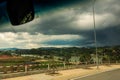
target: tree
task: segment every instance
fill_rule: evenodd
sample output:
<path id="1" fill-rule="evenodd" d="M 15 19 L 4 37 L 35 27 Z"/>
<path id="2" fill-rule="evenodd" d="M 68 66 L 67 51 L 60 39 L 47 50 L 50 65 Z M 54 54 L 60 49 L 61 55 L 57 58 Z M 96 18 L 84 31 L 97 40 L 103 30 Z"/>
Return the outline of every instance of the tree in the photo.
<path id="1" fill-rule="evenodd" d="M 49 72 L 50 74 L 54 74 L 58 73 L 57 67 L 56 63 L 54 59 L 54 55 L 51 54 L 49 60 L 50 69 Z"/>

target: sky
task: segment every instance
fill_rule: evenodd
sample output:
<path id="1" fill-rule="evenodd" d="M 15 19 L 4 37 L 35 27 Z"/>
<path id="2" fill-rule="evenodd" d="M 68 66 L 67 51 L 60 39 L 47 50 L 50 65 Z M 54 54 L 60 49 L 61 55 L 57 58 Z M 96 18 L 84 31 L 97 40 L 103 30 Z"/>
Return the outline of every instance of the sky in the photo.
<path id="1" fill-rule="evenodd" d="M 34 20 L 28 23 L 22 25 L 16 26 L 11 25 L 9 18 L 7 14 L 6 6 L 6 2 L 4 2 L 0 3 L 0 48 L 23 48 L 27 49 L 31 48 L 50 47 L 86 47 L 93 46 L 95 45 L 94 40 L 94 32 L 93 19 L 92 4 L 93 4 L 92 0 L 34 0 L 34 6 L 35 16 Z M 119 38 L 120 32 L 120 1 L 118 0 L 96 0 L 95 5 L 95 13 L 96 25 L 97 45 L 100 46 L 109 46 L 120 45 L 120 36 Z"/>

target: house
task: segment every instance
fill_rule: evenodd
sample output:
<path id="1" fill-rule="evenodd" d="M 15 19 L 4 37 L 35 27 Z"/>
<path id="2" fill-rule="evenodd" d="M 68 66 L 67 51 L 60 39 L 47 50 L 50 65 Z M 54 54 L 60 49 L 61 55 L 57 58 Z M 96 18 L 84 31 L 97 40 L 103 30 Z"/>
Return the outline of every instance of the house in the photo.
<path id="1" fill-rule="evenodd" d="M 21 54 L 22 57 L 31 57 L 40 58 L 40 56 L 38 55 L 26 54 Z"/>
<path id="2" fill-rule="evenodd" d="M 70 63 L 74 63 L 77 64 L 75 63 L 79 64 L 80 60 L 79 62 L 80 57 L 78 56 L 72 56 L 69 60 Z"/>

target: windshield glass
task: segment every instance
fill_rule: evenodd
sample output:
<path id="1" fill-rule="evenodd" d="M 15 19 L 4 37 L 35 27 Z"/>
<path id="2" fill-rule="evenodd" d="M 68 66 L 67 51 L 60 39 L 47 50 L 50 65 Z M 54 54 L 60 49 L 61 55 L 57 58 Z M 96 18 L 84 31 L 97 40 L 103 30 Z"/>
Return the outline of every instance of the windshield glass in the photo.
<path id="1" fill-rule="evenodd" d="M 9 0 L 9 5 L 7 0 L 0 0 L 0 80 L 5 78 L 16 77 L 9 80 L 20 80 L 24 79 L 29 80 L 64 80 L 90 80 L 88 79 L 95 80 L 100 79 L 107 80 L 120 80 L 118 75 L 120 72 L 120 58 L 120 2 L 119 0 Z M 88 77 L 88 75 L 93 75 L 93 73 L 98 75 Z M 18 5 L 11 3 L 15 1 Z M 17 1 L 19 1 L 24 4 L 22 5 Z M 12 5 L 15 8 L 8 7 Z M 33 74 L 40 74 L 38 75 L 31 75 Z M 110 73 L 109 70 L 113 70 Z M 104 71 L 106 73 L 100 73 Z M 17 14 L 18 15 L 14 15 L 14 13 Z M 10 79 L 6 79 L 4 80 L 8 80 Z M 110 74 L 111 76 L 107 75 Z M 30 1 L 30 5 L 29 2 Z"/>

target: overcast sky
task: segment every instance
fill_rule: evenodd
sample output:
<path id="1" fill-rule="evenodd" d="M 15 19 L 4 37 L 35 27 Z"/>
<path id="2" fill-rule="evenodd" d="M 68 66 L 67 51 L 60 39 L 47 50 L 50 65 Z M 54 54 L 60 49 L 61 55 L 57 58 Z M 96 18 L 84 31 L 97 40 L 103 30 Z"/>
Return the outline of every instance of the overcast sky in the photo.
<path id="1" fill-rule="evenodd" d="M 30 48 L 49 47 L 76 47 L 74 46 L 81 47 L 94 46 L 94 33 L 93 28 L 94 30 L 93 23 L 92 3 L 92 0 L 56 0 L 52 0 L 52 2 L 49 1 L 51 0 L 46 0 L 46 2 L 39 2 L 39 0 L 36 0 L 35 5 L 34 3 L 35 13 L 35 19 L 32 21 L 28 23 L 18 26 L 12 26 L 7 15 L 6 7 L 6 3 L 0 3 L 0 48 Z M 98 46 L 106 46 L 110 45 L 111 46 L 116 45 L 120 45 L 120 36 L 119 38 L 120 32 L 120 1 L 118 0 L 96 0 L 95 6 L 96 26 L 97 38 L 97 42 Z M 14 28 L 17 33 L 16 33 L 11 29 Z"/>

